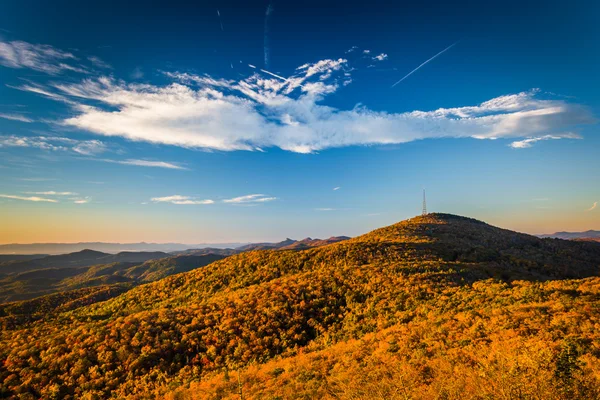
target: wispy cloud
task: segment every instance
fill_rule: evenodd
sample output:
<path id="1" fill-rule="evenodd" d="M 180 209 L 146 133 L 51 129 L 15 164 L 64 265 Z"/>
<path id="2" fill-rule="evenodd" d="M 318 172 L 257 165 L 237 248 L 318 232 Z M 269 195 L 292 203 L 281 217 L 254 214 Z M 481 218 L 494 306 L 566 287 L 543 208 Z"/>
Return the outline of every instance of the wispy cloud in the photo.
<path id="1" fill-rule="evenodd" d="M 49 151 L 72 151 L 79 154 L 86 155 L 94 155 L 99 154 L 107 150 L 106 144 L 98 140 L 78 140 L 64 137 L 44 136 L 22 136 L 10 135 L 8 136 L 0 136 L 0 148 L 5 147 L 23 147 L 36 148 Z"/>
<path id="2" fill-rule="evenodd" d="M 342 188 L 340 187 L 335 187 L 334 186 L 333 191 L 336 191 Z"/>
<path id="3" fill-rule="evenodd" d="M 223 33 L 224 29 L 223 24 L 221 18 L 220 12 L 217 8 L 217 14 L 219 21 L 221 30 Z"/>
<path id="4" fill-rule="evenodd" d="M 27 117 L 20 114 L 14 114 L 0 113 L 0 118 L 17 121 L 28 123 L 34 122 L 33 120 Z"/>
<path id="5" fill-rule="evenodd" d="M 92 64 L 100 68 L 108 69 L 112 69 L 112 66 L 104 61 L 98 57 L 94 56 L 89 56 L 88 59 Z"/>
<path id="6" fill-rule="evenodd" d="M 55 196 L 74 196 L 78 195 L 78 193 L 72 192 L 66 192 L 46 191 L 42 191 L 40 192 L 25 192 L 28 194 L 44 195 Z"/>
<path id="7" fill-rule="evenodd" d="M 49 45 L 33 44 L 21 41 L 16 41 L 6 42 L 0 41 L 0 65 L 11 68 L 26 68 L 54 75 L 67 71 L 83 73 L 89 72 L 85 68 L 68 64 L 66 62 L 76 61 L 77 57 L 71 53 L 59 50 Z"/>
<path id="8" fill-rule="evenodd" d="M 459 42 L 455 42 L 446 48 L 427 60 L 414 69 L 406 75 L 391 86 L 392 89 L 394 87 L 406 79 L 425 65 L 430 62 L 436 58 L 456 45 Z"/>
<path id="9" fill-rule="evenodd" d="M 145 167 L 166 168 L 166 169 L 187 170 L 186 168 L 174 163 L 162 161 L 155 161 L 132 159 L 122 160 L 102 159 L 99 161 L 103 161 L 113 163 Z"/>
<path id="10" fill-rule="evenodd" d="M 336 209 L 334 208 L 316 208 L 313 210 L 323 212 L 332 211 L 336 211 Z"/>
<path id="11" fill-rule="evenodd" d="M 130 76 L 132 79 L 137 80 L 141 79 L 144 77 L 144 73 L 140 67 L 136 67 L 131 73 Z"/>
<path id="12" fill-rule="evenodd" d="M 203 205 L 214 204 L 214 201 L 209 199 L 201 200 L 196 199 L 189 196 L 175 195 L 170 196 L 162 197 L 156 197 L 151 199 L 152 202 L 157 203 L 169 203 L 179 205 Z"/>
<path id="13" fill-rule="evenodd" d="M 536 143 L 540 141 L 551 140 L 558 140 L 567 138 L 568 139 L 581 139 L 581 136 L 573 133 L 566 133 L 564 134 L 546 135 L 535 137 L 528 138 L 523 140 L 511 142 L 509 146 L 516 149 L 530 148 Z"/>
<path id="14" fill-rule="evenodd" d="M 18 180 L 30 182 L 37 182 L 50 181 L 54 181 L 57 179 L 53 178 L 17 178 Z"/>
<path id="15" fill-rule="evenodd" d="M 270 197 L 266 195 L 262 194 L 249 194 L 251 195 L 246 195 L 229 199 L 223 200 L 224 203 L 240 204 L 247 203 L 262 203 L 277 200 L 277 197 Z"/>
<path id="16" fill-rule="evenodd" d="M 388 55 L 384 53 L 382 53 L 372 58 L 374 60 L 383 61 L 387 59 L 388 57 Z"/>
<path id="17" fill-rule="evenodd" d="M 76 204 L 86 204 L 90 202 L 91 200 L 91 198 L 85 198 L 83 199 L 77 199 L 73 200 L 73 203 Z"/>
<path id="18" fill-rule="evenodd" d="M 54 199 L 44 198 L 33 196 L 27 197 L 15 195 L 8 195 L 0 194 L 0 198 L 4 198 L 9 199 L 26 201 L 39 202 L 43 202 L 58 203 L 58 201 Z"/>
<path id="19" fill-rule="evenodd" d="M 595 210 L 597 208 L 598 202 L 594 202 L 592 206 L 588 209 L 585 211 L 589 211 L 587 212 Z"/>

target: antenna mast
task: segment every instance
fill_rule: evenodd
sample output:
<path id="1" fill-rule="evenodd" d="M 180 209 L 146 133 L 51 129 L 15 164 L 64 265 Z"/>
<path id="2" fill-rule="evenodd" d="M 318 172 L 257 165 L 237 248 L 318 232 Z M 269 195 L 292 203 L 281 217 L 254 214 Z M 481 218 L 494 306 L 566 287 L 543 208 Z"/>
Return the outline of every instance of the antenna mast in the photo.
<path id="1" fill-rule="evenodd" d="M 422 215 L 424 216 L 428 214 L 427 209 L 426 202 L 426 198 L 425 189 L 423 189 L 423 194 Z"/>

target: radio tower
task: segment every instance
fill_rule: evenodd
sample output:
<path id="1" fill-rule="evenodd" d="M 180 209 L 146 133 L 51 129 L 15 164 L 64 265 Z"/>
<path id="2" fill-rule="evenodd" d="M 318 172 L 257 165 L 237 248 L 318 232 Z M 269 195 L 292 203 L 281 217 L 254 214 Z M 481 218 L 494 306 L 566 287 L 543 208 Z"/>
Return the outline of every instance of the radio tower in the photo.
<path id="1" fill-rule="evenodd" d="M 428 214 L 427 209 L 426 202 L 426 198 L 425 189 L 423 189 L 423 202 L 422 207 L 423 207 L 422 211 L 422 215 L 424 216 Z"/>

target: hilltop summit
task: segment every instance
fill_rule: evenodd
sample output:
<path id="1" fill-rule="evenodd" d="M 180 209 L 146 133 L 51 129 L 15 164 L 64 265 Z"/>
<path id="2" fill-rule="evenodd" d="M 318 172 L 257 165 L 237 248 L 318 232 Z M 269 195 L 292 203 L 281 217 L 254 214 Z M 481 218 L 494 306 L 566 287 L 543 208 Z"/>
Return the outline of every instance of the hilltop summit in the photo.
<path id="1" fill-rule="evenodd" d="M 442 397 L 442 393 L 468 393 L 470 397 L 496 394 L 499 384 L 522 388 L 525 398 L 567 398 L 597 397 L 600 359 L 586 343 L 600 343 L 593 310 L 600 297 L 598 271 L 600 256 L 600 244 L 539 238 L 494 227 L 478 220 L 447 214 L 427 214 L 381 228 L 355 238 L 304 250 L 257 250 L 233 255 L 205 266 L 130 289 L 102 295 L 99 301 L 89 297 L 43 302 L 45 318 L 34 322 L 17 318 L 18 303 L 0 309 L 2 316 L 0 381 L 5 382 L 2 394 L 9 397 L 26 391 L 44 399 L 58 392 L 62 398 L 118 396 L 157 397 L 182 384 L 180 394 L 193 398 L 233 398 L 239 394 L 238 383 L 228 379 L 230 371 L 240 371 L 240 383 L 250 399 L 258 394 L 284 398 L 363 398 L 376 389 L 386 398 L 394 398 L 399 382 L 418 399 Z M 506 364 L 507 353 L 517 364 Z"/>

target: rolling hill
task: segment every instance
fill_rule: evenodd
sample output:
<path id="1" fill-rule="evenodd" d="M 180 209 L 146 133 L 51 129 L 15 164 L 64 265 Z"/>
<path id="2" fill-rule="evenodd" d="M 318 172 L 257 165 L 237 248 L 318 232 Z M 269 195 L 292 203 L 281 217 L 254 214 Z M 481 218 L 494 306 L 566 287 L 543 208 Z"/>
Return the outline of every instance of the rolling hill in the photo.
<path id="1" fill-rule="evenodd" d="M 545 238 L 555 238 L 567 240 L 587 239 L 592 240 L 600 240 L 600 231 L 594 230 L 589 230 L 582 232 L 556 232 L 552 234 L 540 235 L 540 237 Z"/>
<path id="2" fill-rule="evenodd" d="M 370 398 L 403 399 L 512 398 L 583 399 L 600 397 L 600 307 L 600 243 L 543 239 L 500 229 L 472 219 L 445 214 L 429 214 L 391 225 L 352 239 L 305 250 L 263 250 L 240 253 L 184 273 L 169 276 L 115 295 L 69 292 L 63 301 L 56 297 L 0 306 L 3 329 L 0 334 L 0 396 L 28 398 L 194 398 L 208 399 L 241 398 Z M 44 318 L 36 320 L 25 317 L 42 309 Z"/>
<path id="3" fill-rule="evenodd" d="M 61 268 L 72 267 L 70 268 L 84 267 L 97 264 L 105 264 L 119 262 L 142 262 L 153 259 L 167 257 L 168 253 L 158 252 L 123 252 L 116 254 L 110 254 L 87 249 L 81 251 L 62 255 L 54 255 L 26 260 L 11 260 L 0 263 L 0 273 L 5 275 L 15 273 L 19 273 L 44 268 Z"/>
<path id="4" fill-rule="evenodd" d="M 0 256 L 4 255 L 9 257 L 15 254 L 22 255 L 32 255 L 39 254 L 56 255 L 77 252 L 84 250 L 92 250 L 100 252 L 115 254 L 121 252 L 169 252 L 182 251 L 192 248 L 204 248 L 208 247 L 219 248 L 234 248 L 242 245 L 245 243 L 223 243 L 201 244 L 163 243 L 115 243 L 93 242 L 84 242 L 80 243 L 41 243 L 19 244 L 0 244 Z"/>
<path id="5" fill-rule="evenodd" d="M 350 239 L 350 237 L 344 236 L 339 236 L 337 237 L 331 237 L 328 239 L 313 239 L 309 237 L 301 240 L 296 240 L 288 238 L 283 241 L 274 243 L 254 243 L 242 246 L 236 248 L 236 250 L 241 251 L 264 250 L 278 249 L 287 250 L 299 250 L 322 246 Z"/>
<path id="6" fill-rule="evenodd" d="M 52 256 L 28 261 L 0 264 L 0 269 L 3 273 L 0 277 L 0 303 L 22 300 L 26 300 L 58 292 L 70 291 L 82 288 L 119 284 L 127 284 L 127 287 L 160 279 L 172 274 L 184 272 L 203 266 L 220 259 L 225 256 L 212 254 L 183 256 L 168 256 L 164 253 L 144 253 L 126 252 L 113 255 L 91 251 L 84 251 L 61 256 Z"/>

